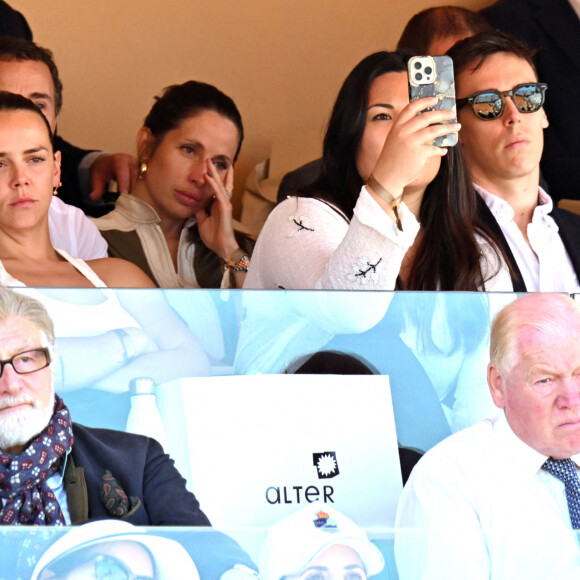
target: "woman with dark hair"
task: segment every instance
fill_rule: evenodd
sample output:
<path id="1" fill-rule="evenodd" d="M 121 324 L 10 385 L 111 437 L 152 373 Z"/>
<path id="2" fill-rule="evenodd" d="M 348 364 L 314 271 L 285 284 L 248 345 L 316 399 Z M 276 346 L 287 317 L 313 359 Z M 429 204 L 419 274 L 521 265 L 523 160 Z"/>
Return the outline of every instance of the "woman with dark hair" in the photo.
<path id="1" fill-rule="evenodd" d="M 249 240 L 234 232 L 230 198 L 233 184 L 233 165 L 238 156 L 243 138 L 243 127 L 240 114 L 233 100 L 212 85 L 194 81 L 168 87 L 154 104 L 137 136 L 137 146 L 139 162 L 139 178 L 131 194 L 121 194 L 114 211 L 95 221 L 109 245 L 109 255 L 121 257 L 138 265 L 162 288 L 227 287 L 241 287 L 249 262 Z"/>
<path id="2" fill-rule="evenodd" d="M 426 110 L 436 104 L 436 98 L 426 98 L 409 103 L 405 56 L 395 52 L 377 52 L 363 59 L 346 78 L 335 103 L 324 141 L 321 175 L 315 183 L 279 204 L 270 215 L 258 239 L 245 286 L 249 288 L 404 289 L 419 290 L 485 290 L 512 289 L 507 269 L 492 236 L 476 218 L 476 197 L 458 148 L 446 149 L 433 145 L 434 139 L 459 130 L 458 123 L 440 124 L 452 121 L 454 112 Z"/>
<path id="3" fill-rule="evenodd" d="M 140 269 L 122 260 L 103 258 L 86 262 L 52 245 L 49 233 L 49 208 L 60 184 L 60 152 L 53 150 L 52 132 L 47 120 L 39 108 L 30 100 L 20 95 L 6 92 L 0 92 L 0 285 L 6 286 L 69 287 L 113 286 L 122 287 L 152 287 L 152 283 Z"/>

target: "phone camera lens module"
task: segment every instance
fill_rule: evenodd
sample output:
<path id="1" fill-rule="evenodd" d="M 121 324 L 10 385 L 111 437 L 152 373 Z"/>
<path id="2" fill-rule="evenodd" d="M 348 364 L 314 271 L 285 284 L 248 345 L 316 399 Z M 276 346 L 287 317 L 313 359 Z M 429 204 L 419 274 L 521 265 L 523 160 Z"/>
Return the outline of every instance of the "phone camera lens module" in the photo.
<path id="1" fill-rule="evenodd" d="M 420 73 L 416 73 L 415 76 L 416 81 L 420 81 L 423 77 L 424 76 Z"/>
<path id="2" fill-rule="evenodd" d="M 415 62 L 414 64 L 414 68 L 418 70 L 420 69 L 422 65 L 421 64 L 420 62 Z"/>
<path id="3" fill-rule="evenodd" d="M 429 67 L 426 67 L 424 73 L 425 71 L 425 74 L 429 75 L 433 72 L 431 67 L 427 66 Z"/>

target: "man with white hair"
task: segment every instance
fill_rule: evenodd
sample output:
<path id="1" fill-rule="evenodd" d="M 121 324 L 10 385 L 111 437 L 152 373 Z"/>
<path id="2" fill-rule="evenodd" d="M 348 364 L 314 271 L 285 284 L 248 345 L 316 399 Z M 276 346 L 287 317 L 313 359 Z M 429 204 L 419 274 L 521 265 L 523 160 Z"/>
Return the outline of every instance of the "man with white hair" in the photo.
<path id="1" fill-rule="evenodd" d="M 0 287 L 0 525 L 62 525 L 79 524 L 89 520 L 116 518 L 140 525 L 210 525 L 194 495 L 186 490 L 185 482 L 157 441 L 146 437 L 117 431 L 89 428 L 73 423 L 66 405 L 54 391 L 51 363 L 55 340 L 53 324 L 43 305 L 33 299 Z"/>
<path id="2" fill-rule="evenodd" d="M 580 461 L 580 305 L 567 296 L 556 294 L 530 294 L 513 302 L 500 311 L 492 324 L 488 382 L 493 402 L 505 413 L 454 434 L 426 453 L 414 469 L 401 497 L 397 514 L 395 551 L 400 579 L 439 578 L 453 579 L 576 578 L 580 576 L 580 548 L 575 530 L 580 529 L 580 480 L 578 476 Z"/>

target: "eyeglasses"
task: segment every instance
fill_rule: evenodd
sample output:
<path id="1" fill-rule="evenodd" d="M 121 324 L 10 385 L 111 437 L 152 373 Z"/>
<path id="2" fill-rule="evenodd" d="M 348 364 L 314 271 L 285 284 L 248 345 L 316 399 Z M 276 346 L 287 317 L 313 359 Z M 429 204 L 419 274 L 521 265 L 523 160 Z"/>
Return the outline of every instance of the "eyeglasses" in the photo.
<path id="1" fill-rule="evenodd" d="M 48 348 L 39 348 L 15 354 L 12 358 L 5 360 L 0 360 L 0 377 L 2 377 L 5 366 L 9 364 L 17 374 L 27 374 L 35 372 L 47 367 L 51 362 L 50 352 Z"/>
<path id="2" fill-rule="evenodd" d="M 481 91 L 462 99 L 457 99 L 456 104 L 458 110 L 468 103 L 472 106 L 473 111 L 477 117 L 483 120 L 491 120 L 499 118 L 503 113 L 505 109 L 505 98 L 509 96 L 520 113 L 532 113 L 537 111 L 543 106 L 547 87 L 547 83 L 526 83 L 517 85 L 511 90 L 502 92 L 492 89 Z"/>

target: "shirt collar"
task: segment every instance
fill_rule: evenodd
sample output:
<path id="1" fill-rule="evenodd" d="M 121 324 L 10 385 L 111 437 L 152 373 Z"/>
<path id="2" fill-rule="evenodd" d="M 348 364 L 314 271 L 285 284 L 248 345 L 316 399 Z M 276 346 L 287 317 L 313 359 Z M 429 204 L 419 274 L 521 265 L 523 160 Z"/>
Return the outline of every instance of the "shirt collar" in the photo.
<path id="1" fill-rule="evenodd" d="M 144 223 L 151 223 L 156 224 L 160 222 L 159 216 L 153 207 L 143 200 L 131 194 L 121 194 L 116 203 L 115 209 L 126 216 L 133 221 Z M 193 216 L 185 222 L 184 228 L 188 228 L 192 226 L 196 223 L 196 218 Z"/>
<path id="2" fill-rule="evenodd" d="M 514 217 L 514 211 L 508 202 L 496 195 L 486 190 L 480 186 L 474 183 L 475 189 L 483 199 L 490 210 L 496 219 L 500 224 L 512 221 Z M 532 222 L 537 222 L 542 221 L 547 222 L 551 225 L 555 225 L 551 217 L 548 217 L 553 208 L 553 202 L 551 198 L 543 188 L 538 186 L 538 204 L 534 210 Z"/>
<path id="3" fill-rule="evenodd" d="M 516 476 L 527 478 L 535 476 L 549 457 L 535 450 L 522 440 L 514 433 L 503 413 L 495 420 L 494 427 L 494 432 L 500 443 L 503 449 L 502 453 L 509 463 L 508 469 L 513 470 L 515 478 Z M 570 457 L 580 467 L 580 453 Z"/>

